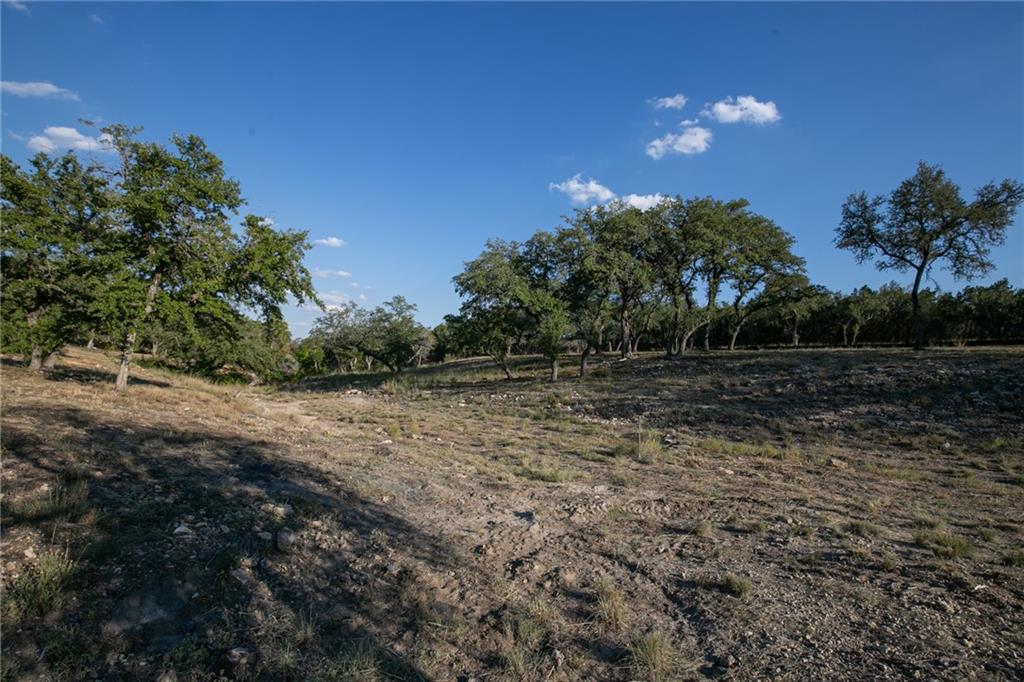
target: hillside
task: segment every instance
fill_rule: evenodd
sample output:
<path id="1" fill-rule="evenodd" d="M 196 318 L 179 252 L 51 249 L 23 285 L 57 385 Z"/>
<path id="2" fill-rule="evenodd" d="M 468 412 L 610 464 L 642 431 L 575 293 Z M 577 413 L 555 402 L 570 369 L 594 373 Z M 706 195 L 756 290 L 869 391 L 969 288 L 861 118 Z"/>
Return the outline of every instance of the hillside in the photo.
<path id="1" fill-rule="evenodd" d="M 50 373 L 37 374 L 6 360 L 3 369 L 3 679 L 206 680 L 218 679 L 707 679 L 1019 679 L 1024 666 L 1024 356 L 1019 349 L 901 350 L 726 352 L 596 363 L 590 379 L 548 384 L 543 360 L 521 362 L 514 381 L 480 359 L 384 376 L 335 377 L 276 388 L 218 385 L 155 369 L 140 369 L 124 396 L 112 391 L 116 360 L 100 352 L 70 349 Z"/>

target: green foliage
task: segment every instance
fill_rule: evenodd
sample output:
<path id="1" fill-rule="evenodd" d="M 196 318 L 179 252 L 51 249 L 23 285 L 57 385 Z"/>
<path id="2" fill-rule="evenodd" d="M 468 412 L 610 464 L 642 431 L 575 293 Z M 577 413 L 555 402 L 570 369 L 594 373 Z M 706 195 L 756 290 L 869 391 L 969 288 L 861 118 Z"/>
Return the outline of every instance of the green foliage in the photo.
<path id="1" fill-rule="evenodd" d="M 198 136 L 173 136 L 170 147 L 137 139 L 138 130 L 118 125 L 102 129 L 103 137 L 117 154 L 116 169 L 83 166 L 72 152 L 56 160 L 39 153 L 26 173 L 4 156 L 2 160 L 3 281 L 4 348 L 31 355 L 33 365 L 40 364 L 41 357 L 70 342 L 100 337 L 123 351 L 117 388 L 125 388 L 132 354 L 141 341 L 166 351 L 162 358 L 172 364 L 211 374 L 237 370 L 268 379 L 289 371 L 289 345 L 280 309 L 290 295 L 300 302 L 317 301 L 311 278 L 301 261 L 309 247 L 304 232 L 274 230 L 266 220 L 250 214 L 243 219 L 243 235 L 233 232 L 229 219 L 243 204 L 238 184 L 225 176 L 222 162 Z M 260 331 L 245 313 L 258 312 L 265 328 Z"/>
<path id="2" fill-rule="evenodd" d="M 37 368 L 42 357 L 57 350 L 81 333 L 88 324 L 90 310 L 94 304 L 102 275 L 101 266 L 109 262 L 105 255 L 109 245 L 106 240 L 111 218 L 112 202 L 102 170 L 95 166 L 83 166 L 74 154 L 69 153 L 57 159 L 39 153 L 31 160 L 29 172 L 22 170 L 6 156 L 0 157 L 0 218 L 3 228 L 0 244 L 0 268 L 3 274 L 2 312 L 4 321 L 3 350 L 24 353 Z"/>
<path id="3" fill-rule="evenodd" d="M 978 189 L 973 202 L 968 203 L 961 198 L 960 191 L 938 165 L 918 164 L 915 175 L 905 180 L 888 196 L 869 197 L 866 193 L 851 194 L 843 207 L 842 220 L 836 231 L 836 246 L 852 251 L 859 263 L 873 260 L 880 270 L 912 271 L 915 275 L 911 291 L 915 328 L 915 347 L 924 345 L 924 325 L 919 298 L 920 283 L 934 265 L 941 262 L 957 279 L 971 279 L 990 271 L 993 265 L 989 257 L 991 247 L 1002 244 L 1017 210 L 1024 198 L 1024 184 L 1008 179 L 998 184 L 990 183 Z"/>
<path id="4" fill-rule="evenodd" d="M 459 315 L 445 318 L 452 340 L 463 352 L 488 354 L 511 377 L 507 359 L 515 345 L 531 345 L 552 363 L 552 379 L 557 378 L 557 359 L 570 328 L 570 322 L 565 303 L 560 295 L 562 284 L 558 274 L 557 246 L 551 234 L 539 232 L 523 244 L 492 239 L 479 257 L 467 263 L 463 272 L 454 279 L 457 291 L 465 298 Z"/>
<path id="5" fill-rule="evenodd" d="M 429 354 L 433 341 L 432 333 L 413 319 L 417 307 L 400 296 L 396 297 L 372 310 L 363 309 L 351 302 L 328 310 L 326 315 L 317 320 L 308 340 L 303 343 L 303 358 L 316 359 L 340 369 L 343 361 L 348 361 L 352 369 L 359 358 L 368 358 L 367 368 L 375 360 L 394 372 L 423 361 Z"/>

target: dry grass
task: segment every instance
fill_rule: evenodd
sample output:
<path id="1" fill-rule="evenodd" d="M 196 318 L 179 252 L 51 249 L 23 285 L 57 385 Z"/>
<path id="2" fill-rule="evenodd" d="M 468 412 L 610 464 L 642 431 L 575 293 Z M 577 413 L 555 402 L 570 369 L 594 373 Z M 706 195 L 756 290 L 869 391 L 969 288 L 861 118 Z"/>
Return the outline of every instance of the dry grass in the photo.
<path id="1" fill-rule="evenodd" d="M 959 558 L 968 556 L 972 553 L 973 548 L 969 540 L 946 531 L 920 531 L 915 533 L 914 540 L 920 546 L 931 550 L 938 558 Z"/>
<path id="2" fill-rule="evenodd" d="M 615 632 L 621 632 L 628 624 L 628 612 L 623 595 L 608 579 L 602 581 L 595 591 L 594 598 L 593 614 L 595 619 L 606 631 Z"/>
<path id="3" fill-rule="evenodd" d="M 223 653 L 240 646 L 255 654 L 243 676 L 255 679 L 684 679 L 698 674 L 753 680 L 806 669 L 802 647 L 780 647 L 814 629 L 815 645 L 849 653 L 877 672 L 881 642 L 876 632 L 855 625 L 869 618 L 907 624 L 884 639 L 892 676 L 943 677 L 949 670 L 929 662 L 955 659 L 965 679 L 1012 666 L 999 626 L 1024 606 L 1018 589 L 1021 563 L 1020 426 L 1012 416 L 1022 394 L 1018 351 L 710 353 L 669 361 L 653 356 L 604 366 L 601 377 L 549 386 L 539 359 L 518 360 L 513 383 L 484 361 L 463 361 L 393 376 L 332 377 L 282 389 L 227 387 L 144 367 L 127 396 L 115 396 L 103 379 L 109 357 L 72 351 L 66 361 L 82 375 L 41 377 L 16 368 L 5 370 L 3 423 L 5 558 L 26 578 L 4 586 L 4 658 L 28 678 L 150 679 L 173 669 L 179 678 L 214 679 L 223 668 Z M 147 654 L 138 643 L 142 628 L 108 639 L 93 635 L 142 584 L 178 600 L 166 577 L 198 585 L 195 597 L 183 590 L 189 612 L 210 614 L 208 624 L 174 616 L 156 625 L 179 639 L 173 651 Z M 909 619 L 878 571 L 896 572 L 902 585 L 957 603 L 965 575 L 984 576 L 989 596 L 950 616 L 941 610 L 926 622 Z M 284 553 L 256 534 L 287 526 L 299 532 L 297 548 Z M 925 410 L 907 407 L 916 381 L 944 376 Z M 41 557 L 74 556 L 75 564 L 30 574 L 29 546 Z M 966 627 L 973 633 L 970 651 L 953 636 Z M 747 631 L 771 637 L 751 650 Z M 231 574 L 240 567 L 254 578 L 250 586 Z M 841 676 L 826 661 L 816 676 Z M 905 541 L 912 535 L 938 562 Z"/>
<path id="4" fill-rule="evenodd" d="M 637 675 L 641 678 L 650 682 L 660 682 L 672 679 L 674 653 L 670 639 L 661 632 L 651 632 L 635 638 L 629 645 L 630 660 Z"/>
<path id="5" fill-rule="evenodd" d="M 75 562 L 68 557 L 67 553 L 50 552 L 41 556 L 35 565 L 15 580 L 7 590 L 3 600 L 4 621 L 9 624 L 14 624 L 25 618 L 44 617 L 60 609 L 65 603 L 68 597 L 68 590 L 75 567 Z"/>

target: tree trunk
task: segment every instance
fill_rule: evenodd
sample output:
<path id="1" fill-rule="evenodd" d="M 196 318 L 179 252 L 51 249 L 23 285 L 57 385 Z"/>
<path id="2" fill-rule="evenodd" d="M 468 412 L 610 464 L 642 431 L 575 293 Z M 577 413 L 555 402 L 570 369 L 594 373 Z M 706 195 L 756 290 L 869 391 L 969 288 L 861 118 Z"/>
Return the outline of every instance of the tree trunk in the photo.
<path id="1" fill-rule="evenodd" d="M 580 379 L 584 378 L 587 374 L 588 368 L 588 358 L 591 351 L 591 347 L 589 343 L 586 343 L 583 351 L 580 358 Z"/>
<path id="2" fill-rule="evenodd" d="M 845 347 L 849 346 L 848 339 L 847 330 L 848 326 L 845 324 L 841 325 L 843 337 L 843 346 Z"/>
<path id="3" fill-rule="evenodd" d="M 47 355 L 42 364 L 42 369 L 53 369 L 55 365 L 57 359 L 59 355 L 59 351 L 55 350 Z"/>
<path id="4" fill-rule="evenodd" d="M 794 319 L 792 334 L 792 347 L 799 347 L 799 335 L 798 324 Z"/>
<path id="5" fill-rule="evenodd" d="M 127 387 L 129 374 L 129 368 L 135 341 L 136 333 L 133 331 L 126 334 L 121 351 L 121 358 L 118 372 L 115 384 L 115 391 L 125 391 Z"/>
<path id="6" fill-rule="evenodd" d="M 632 354 L 632 350 L 630 334 L 630 328 L 628 319 L 624 315 L 620 317 L 620 333 L 621 337 L 620 346 L 621 350 L 620 354 L 623 359 L 629 358 Z"/>
<path id="7" fill-rule="evenodd" d="M 86 348 L 92 350 L 95 346 L 95 334 L 90 334 L 90 335 L 87 342 Z"/>
<path id="8" fill-rule="evenodd" d="M 709 352 L 710 350 L 710 342 L 711 324 L 710 319 L 704 328 L 703 343 L 703 347 L 704 351 Z"/>
<path id="9" fill-rule="evenodd" d="M 558 358 L 556 357 L 551 359 L 550 364 L 550 382 L 553 383 L 557 382 L 558 378 L 559 370 L 559 365 Z"/>
<path id="10" fill-rule="evenodd" d="M 29 368 L 33 370 L 39 370 L 41 367 L 41 349 L 33 339 L 28 359 L 29 363 Z M 38 324 L 39 311 L 32 311 L 27 314 L 26 319 L 30 332 Z"/>
<path id="11" fill-rule="evenodd" d="M 689 345 L 692 336 L 696 330 L 694 329 L 687 332 L 682 336 L 679 350 L 679 354 L 681 355 L 685 354 Z"/>
<path id="12" fill-rule="evenodd" d="M 742 322 L 738 323 L 732 331 L 729 346 L 729 350 L 734 351 L 738 335 L 739 335 L 742 326 Z"/>
<path id="13" fill-rule="evenodd" d="M 911 296 L 913 314 L 914 340 L 914 350 L 923 350 L 925 346 L 925 336 L 924 321 L 921 313 L 919 295 L 919 291 L 920 283 L 924 273 L 924 267 L 917 269 L 912 289 Z"/>
<path id="14" fill-rule="evenodd" d="M 132 329 L 126 335 L 122 349 L 120 364 L 115 384 L 115 390 L 121 392 L 126 390 L 128 383 L 130 362 L 134 349 L 137 333 L 136 329 Z M 152 311 L 155 296 L 161 281 L 161 273 L 157 272 L 153 276 L 147 291 L 147 298 L 142 317 L 136 321 L 136 327 L 144 321 Z"/>

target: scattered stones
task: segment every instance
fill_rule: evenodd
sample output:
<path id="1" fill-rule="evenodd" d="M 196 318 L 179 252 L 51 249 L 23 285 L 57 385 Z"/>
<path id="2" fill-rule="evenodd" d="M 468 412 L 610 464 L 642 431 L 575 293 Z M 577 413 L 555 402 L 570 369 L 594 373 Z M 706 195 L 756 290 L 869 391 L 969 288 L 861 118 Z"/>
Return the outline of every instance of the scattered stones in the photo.
<path id="1" fill-rule="evenodd" d="M 249 567 L 245 566 L 242 566 L 231 571 L 231 575 L 244 586 L 251 587 L 255 585 L 256 579 Z"/>
<path id="2" fill-rule="evenodd" d="M 279 550 L 286 553 L 292 550 L 298 538 L 295 532 L 287 528 L 284 528 L 278 531 L 276 539 L 276 545 Z"/>
<path id="3" fill-rule="evenodd" d="M 237 647 L 230 650 L 227 654 L 227 659 L 232 668 L 232 671 L 235 677 L 240 677 L 244 676 L 250 656 L 250 652 L 246 649 L 241 647 Z"/>
<path id="4" fill-rule="evenodd" d="M 190 528 L 184 524 L 180 524 L 175 528 L 173 532 L 175 536 L 190 535 L 192 532 Z"/>
<path id="5" fill-rule="evenodd" d="M 269 542 L 273 540 L 273 534 L 268 531 L 261 531 L 257 533 L 258 538 L 265 542 Z"/>

